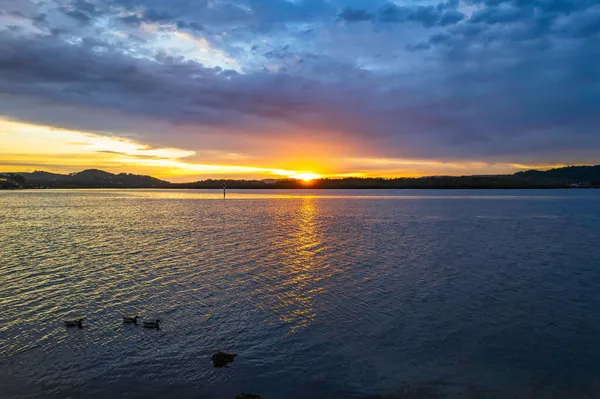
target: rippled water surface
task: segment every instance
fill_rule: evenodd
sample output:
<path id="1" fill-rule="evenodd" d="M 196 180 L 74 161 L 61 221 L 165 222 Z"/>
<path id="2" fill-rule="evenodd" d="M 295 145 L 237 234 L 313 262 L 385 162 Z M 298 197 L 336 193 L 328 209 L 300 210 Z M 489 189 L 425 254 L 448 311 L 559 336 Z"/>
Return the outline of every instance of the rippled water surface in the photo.
<path id="1" fill-rule="evenodd" d="M 225 201 L 219 191 L 101 190 L 39 190 L 0 192 L 0 398 L 77 397 L 102 398 L 233 398 L 241 392 L 259 393 L 265 398 L 409 398 L 432 397 L 510 398 L 600 398 L 600 190 L 519 191 L 242 191 L 229 193 Z M 122 313 L 163 320 L 160 331 L 120 323 Z M 230 368 L 213 369 L 209 357 L 217 348 L 240 354 Z M 84 329 L 65 329 L 62 319 L 85 317 Z"/>

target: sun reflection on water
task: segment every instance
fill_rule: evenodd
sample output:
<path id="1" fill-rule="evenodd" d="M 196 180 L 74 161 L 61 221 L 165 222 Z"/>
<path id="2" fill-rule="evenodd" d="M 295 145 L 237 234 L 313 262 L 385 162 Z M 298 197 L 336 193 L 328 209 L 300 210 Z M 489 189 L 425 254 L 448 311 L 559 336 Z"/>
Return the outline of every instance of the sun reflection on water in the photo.
<path id="1" fill-rule="evenodd" d="M 316 317 L 314 302 L 316 296 L 325 291 L 320 281 L 327 276 L 326 269 L 319 255 L 324 248 L 318 228 L 318 208 L 315 198 L 304 198 L 293 215 L 281 218 L 277 221 L 279 230 L 288 232 L 279 244 L 285 249 L 284 254 L 280 259 L 277 267 L 271 270 L 269 281 L 278 282 L 275 286 L 267 285 L 266 289 L 270 298 L 265 305 L 269 310 L 276 313 L 279 319 L 290 326 L 290 333 L 295 333 L 299 329 L 310 325 Z"/>

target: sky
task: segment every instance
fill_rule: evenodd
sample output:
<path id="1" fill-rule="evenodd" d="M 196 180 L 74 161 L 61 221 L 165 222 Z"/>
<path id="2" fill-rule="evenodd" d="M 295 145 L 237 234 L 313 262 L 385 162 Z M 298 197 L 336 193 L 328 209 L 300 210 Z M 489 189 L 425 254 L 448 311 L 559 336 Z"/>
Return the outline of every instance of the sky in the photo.
<path id="1" fill-rule="evenodd" d="M 243 178 L 454 175 L 509 173 L 524 169 L 600 163 L 600 0 L 66 0 L 0 0 L 0 171 L 46 170 L 65 174 L 93 167 L 109 171 L 147 174 L 173 181 L 189 181 L 210 178 Z"/>

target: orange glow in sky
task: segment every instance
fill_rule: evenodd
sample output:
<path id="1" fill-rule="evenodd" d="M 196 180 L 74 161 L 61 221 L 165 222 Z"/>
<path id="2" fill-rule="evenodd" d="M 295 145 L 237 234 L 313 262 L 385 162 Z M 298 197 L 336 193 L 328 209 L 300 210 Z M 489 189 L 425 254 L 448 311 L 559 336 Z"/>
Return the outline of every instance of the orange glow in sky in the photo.
<path id="1" fill-rule="evenodd" d="M 309 182 L 313 180 L 321 178 L 322 176 L 318 174 L 312 173 L 297 173 L 290 176 L 292 178 L 305 181 L 305 182 Z"/>
<path id="2" fill-rule="evenodd" d="M 480 170 L 489 173 L 502 173 L 535 167 L 531 165 L 443 162 L 435 160 L 397 159 L 370 157 L 351 157 L 330 153 L 322 143 L 307 142 L 303 143 L 288 143 L 272 157 L 257 157 L 229 152 L 211 151 L 213 155 L 204 157 L 197 150 L 165 147 L 155 147 L 114 135 L 59 129 L 53 127 L 18 122 L 0 118 L 0 172 L 16 172 L 43 170 L 58 173 L 69 173 L 94 168 L 116 173 L 124 172 L 150 175 L 170 181 L 192 181 L 213 178 L 243 178 L 247 179 L 290 178 L 301 180 L 308 184 L 313 180 L 325 177 L 337 178 L 346 177 L 369 177 L 374 176 L 389 177 L 452 174 L 456 175 L 476 173 Z M 562 165 L 537 165 L 538 169 Z"/>
<path id="3" fill-rule="evenodd" d="M 254 165 L 192 162 L 185 159 L 196 155 L 195 151 L 172 148 L 155 148 L 123 138 L 29 124 L 0 119 L 0 171 L 22 171 L 45 170 L 65 173 L 90 168 L 97 168 L 109 171 L 125 171 L 133 173 L 147 174 L 176 181 L 180 177 L 196 176 L 202 178 L 218 177 L 223 178 L 233 176 L 242 178 L 291 178 L 309 181 L 322 176 L 304 169 L 293 170 Z"/>

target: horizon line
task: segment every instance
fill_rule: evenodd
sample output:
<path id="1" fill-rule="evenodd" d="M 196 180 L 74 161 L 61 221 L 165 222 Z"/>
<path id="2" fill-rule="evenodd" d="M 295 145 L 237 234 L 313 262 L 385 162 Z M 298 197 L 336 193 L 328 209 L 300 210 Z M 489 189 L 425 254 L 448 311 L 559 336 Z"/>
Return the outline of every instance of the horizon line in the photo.
<path id="1" fill-rule="evenodd" d="M 322 176 L 309 179 L 305 179 L 290 177 L 266 177 L 261 179 L 255 178 L 251 179 L 245 178 L 218 178 L 210 177 L 203 180 L 198 180 L 186 182 L 174 182 L 146 174 L 139 174 L 128 172 L 109 172 L 101 169 L 93 168 L 84 169 L 76 172 L 66 173 L 62 173 L 45 170 L 34 170 L 30 172 L 23 171 L 17 172 L 0 172 L 0 174 L 22 174 L 45 173 L 66 176 L 71 176 L 88 171 L 97 171 L 114 175 L 126 174 L 131 175 L 148 177 L 162 181 L 171 184 L 188 184 L 209 181 L 251 181 L 264 182 L 265 180 L 284 181 L 301 181 L 310 182 L 326 180 L 342 180 L 346 179 L 369 180 L 386 180 L 411 179 L 465 177 L 487 177 L 510 176 L 520 173 L 532 171 L 545 172 L 558 169 L 578 167 L 595 167 L 600 166 L 600 164 L 592 165 L 587 164 L 585 165 L 567 165 L 545 169 L 530 169 L 519 171 L 513 173 L 495 174 L 473 174 L 451 175 L 433 175 L 411 176 L 395 176 L 391 177 L 377 176 L 352 176 L 334 177 Z"/>

